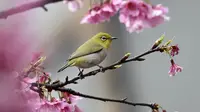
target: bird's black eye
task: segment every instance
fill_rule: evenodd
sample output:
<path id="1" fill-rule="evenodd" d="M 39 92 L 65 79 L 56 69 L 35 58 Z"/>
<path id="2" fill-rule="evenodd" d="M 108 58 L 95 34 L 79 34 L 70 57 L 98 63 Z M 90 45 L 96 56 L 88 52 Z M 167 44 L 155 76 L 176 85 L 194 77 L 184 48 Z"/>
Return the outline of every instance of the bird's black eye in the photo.
<path id="1" fill-rule="evenodd" d="M 104 36 L 102 36 L 101 39 L 103 41 L 105 41 L 107 38 Z"/>

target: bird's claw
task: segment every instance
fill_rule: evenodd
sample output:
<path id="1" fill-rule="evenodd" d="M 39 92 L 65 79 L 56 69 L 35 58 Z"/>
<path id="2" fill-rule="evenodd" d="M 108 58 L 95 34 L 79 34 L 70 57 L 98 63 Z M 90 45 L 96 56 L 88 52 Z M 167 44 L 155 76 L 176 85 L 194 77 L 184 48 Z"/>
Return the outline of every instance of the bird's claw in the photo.
<path id="1" fill-rule="evenodd" d="M 83 74 L 83 70 L 80 70 L 78 76 L 81 78 L 79 79 L 83 79 L 84 78 Z"/>
<path id="2" fill-rule="evenodd" d="M 104 69 L 103 71 L 104 67 L 99 65 L 98 66 L 100 70 L 100 72 L 104 73 L 105 71 Z"/>

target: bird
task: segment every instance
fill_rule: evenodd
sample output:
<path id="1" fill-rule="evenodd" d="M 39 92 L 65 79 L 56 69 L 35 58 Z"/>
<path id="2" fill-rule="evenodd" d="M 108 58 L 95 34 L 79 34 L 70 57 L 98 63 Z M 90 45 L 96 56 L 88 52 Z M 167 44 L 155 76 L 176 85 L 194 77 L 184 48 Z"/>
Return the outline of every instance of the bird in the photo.
<path id="1" fill-rule="evenodd" d="M 77 49 L 74 53 L 71 54 L 67 60 L 67 63 L 63 66 L 57 71 L 58 73 L 66 69 L 66 68 L 75 66 L 78 67 L 79 71 L 82 72 L 83 72 L 84 69 L 89 68 L 96 66 L 98 66 L 101 70 L 103 67 L 99 65 L 102 61 L 106 58 L 108 50 L 110 47 L 113 40 L 118 39 L 115 37 L 113 37 L 109 34 L 104 32 L 100 32 L 98 33 L 88 40 L 83 44 L 79 47 Z"/>

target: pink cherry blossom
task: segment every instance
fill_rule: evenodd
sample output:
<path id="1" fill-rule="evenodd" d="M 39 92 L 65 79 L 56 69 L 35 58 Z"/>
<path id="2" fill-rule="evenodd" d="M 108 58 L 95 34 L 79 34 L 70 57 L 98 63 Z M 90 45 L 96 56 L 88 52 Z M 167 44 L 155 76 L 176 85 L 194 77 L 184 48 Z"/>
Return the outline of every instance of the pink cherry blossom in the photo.
<path id="1" fill-rule="evenodd" d="M 110 2 L 105 2 L 101 5 L 97 5 L 95 6 L 91 9 L 89 11 L 85 16 L 85 17 L 82 18 L 81 23 L 81 24 L 88 23 L 95 24 L 107 21 L 109 21 L 111 17 L 115 15 L 119 9 L 120 7 L 121 0 L 113 0 Z"/>
<path id="2" fill-rule="evenodd" d="M 61 109 L 60 112 L 76 112 L 72 110 L 74 110 L 74 106 L 67 103 L 63 104 Z"/>
<path id="3" fill-rule="evenodd" d="M 64 99 L 58 99 L 52 98 L 51 101 L 45 100 L 46 99 L 42 99 L 40 107 L 36 109 L 36 112 L 83 112 L 78 108 L 80 107 L 78 107 L 74 104 L 70 104 Z"/>
<path id="4" fill-rule="evenodd" d="M 182 67 L 176 64 L 175 64 L 173 59 L 171 59 L 171 65 L 170 69 L 168 73 L 171 75 L 169 76 L 175 76 L 177 72 L 180 72 L 184 69 Z"/>
<path id="5" fill-rule="evenodd" d="M 0 99 L 0 112 L 34 112 L 31 110 L 35 107 L 32 106 L 37 102 L 31 102 L 29 101 L 27 96 L 29 93 L 24 91 L 26 86 L 22 84 L 20 79 L 19 78 L 20 74 L 19 74 L 22 69 L 31 61 L 31 54 L 34 50 L 34 48 L 38 44 L 34 42 L 30 36 L 31 35 L 27 36 L 27 31 L 26 18 L 22 16 L 23 17 L 17 18 L 19 17 L 14 17 L 12 20 L 3 22 L 0 28 L 0 83 L 1 81 L 0 88 L 1 92 Z M 33 94 L 31 97 L 34 96 Z"/>
<path id="6" fill-rule="evenodd" d="M 42 74 L 39 78 L 39 83 L 44 83 L 48 82 L 50 77 L 50 73 L 43 72 L 43 76 Z"/>
<path id="7" fill-rule="evenodd" d="M 55 99 L 52 99 L 52 101 L 47 101 L 49 100 L 42 99 L 40 107 L 36 109 L 36 112 L 60 112 L 61 108 L 63 102 Z"/>
<path id="8" fill-rule="evenodd" d="M 62 108 L 60 112 L 82 112 L 80 108 L 76 105 L 74 104 L 70 104 L 65 102 L 65 103 L 62 104 Z"/>
<path id="9" fill-rule="evenodd" d="M 129 32 L 140 32 L 145 28 L 150 28 L 155 27 L 160 24 L 164 22 L 164 21 L 170 19 L 165 15 L 168 13 L 168 9 L 159 4 L 160 5 L 153 6 L 155 5 L 151 5 L 141 0 L 126 0 L 128 1 L 123 1 L 121 5 L 120 13 L 119 18 L 120 22 L 125 24 L 126 27 Z"/>
<path id="10" fill-rule="evenodd" d="M 28 78 L 25 79 L 27 80 L 23 82 L 21 81 L 22 86 L 21 87 L 19 92 L 25 101 L 24 104 L 29 105 L 31 110 L 34 112 L 35 112 L 35 109 L 40 107 L 41 105 L 41 101 L 38 93 L 31 90 L 30 87 L 31 85 L 29 84 L 33 82 L 33 79 L 28 80 Z"/>
<path id="11" fill-rule="evenodd" d="M 76 104 L 77 101 L 81 99 L 79 96 L 77 96 L 70 94 L 66 92 L 62 92 L 62 96 L 65 100 L 66 99 L 67 102 L 71 104 Z"/>
<path id="12" fill-rule="evenodd" d="M 68 9 L 72 12 L 74 12 L 80 9 L 80 7 L 81 9 L 83 5 L 83 1 L 81 0 L 65 0 L 62 2 L 68 5 Z"/>
<path id="13" fill-rule="evenodd" d="M 38 79 L 38 77 L 32 77 L 34 78 L 26 77 L 24 79 L 23 77 L 23 82 L 28 84 L 29 82 L 29 84 L 32 83 L 36 82 Z"/>
<path id="14" fill-rule="evenodd" d="M 118 11 L 119 10 L 121 6 L 122 0 L 111 0 L 111 4 L 116 8 L 114 9 Z"/>
<path id="15" fill-rule="evenodd" d="M 179 49 L 178 45 L 174 45 L 176 46 L 171 46 L 171 50 L 170 55 L 173 56 L 178 55 L 179 51 Z"/>

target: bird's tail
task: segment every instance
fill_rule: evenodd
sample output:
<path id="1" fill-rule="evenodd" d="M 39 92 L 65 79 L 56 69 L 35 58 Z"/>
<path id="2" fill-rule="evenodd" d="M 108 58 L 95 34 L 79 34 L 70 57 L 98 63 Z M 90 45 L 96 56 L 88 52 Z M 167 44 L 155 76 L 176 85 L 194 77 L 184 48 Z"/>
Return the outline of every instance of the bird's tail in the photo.
<path id="1" fill-rule="evenodd" d="M 56 72 L 58 72 L 58 73 L 62 71 L 70 66 L 70 64 L 66 64 Z"/>

